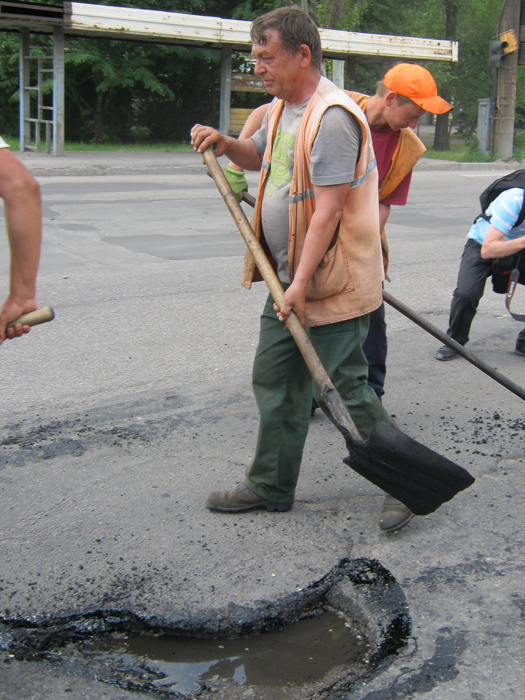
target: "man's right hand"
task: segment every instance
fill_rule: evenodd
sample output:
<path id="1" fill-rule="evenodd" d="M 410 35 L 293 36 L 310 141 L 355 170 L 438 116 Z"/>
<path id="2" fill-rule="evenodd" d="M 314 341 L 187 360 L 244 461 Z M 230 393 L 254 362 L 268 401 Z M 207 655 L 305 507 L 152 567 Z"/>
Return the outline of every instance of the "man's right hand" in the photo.
<path id="1" fill-rule="evenodd" d="M 14 298 L 10 295 L 5 301 L 0 310 L 0 344 L 6 339 L 14 339 L 30 332 L 30 326 L 18 324 L 6 330 L 6 325 L 14 321 L 23 314 L 37 309 L 37 305 L 35 299 L 29 299 L 23 300 Z"/>
<path id="2" fill-rule="evenodd" d="M 197 152 L 202 153 L 212 144 L 216 144 L 214 151 L 216 156 L 218 157 L 224 154 L 229 144 L 229 138 L 211 127 L 196 124 L 191 130 L 191 142 L 194 148 Z"/>

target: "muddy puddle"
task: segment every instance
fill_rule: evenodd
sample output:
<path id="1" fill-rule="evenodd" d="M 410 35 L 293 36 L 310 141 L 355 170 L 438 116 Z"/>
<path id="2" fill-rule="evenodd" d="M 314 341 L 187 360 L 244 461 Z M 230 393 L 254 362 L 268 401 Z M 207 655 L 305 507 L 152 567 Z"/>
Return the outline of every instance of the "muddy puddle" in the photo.
<path id="1" fill-rule="evenodd" d="M 266 632 L 253 637 L 237 639 L 197 639 L 166 634 L 153 636 L 142 634 L 114 634 L 91 647 L 90 654 L 102 661 L 107 659 L 129 668 L 141 666 L 163 675 L 155 684 L 158 688 L 184 694 L 196 692 L 208 681 L 228 680 L 255 689 L 308 685 L 322 680 L 332 671 L 362 673 L 368 662 L 369 640 L 340 612 L 323 607 L 313 615 L 300 620 L 281 631 Z"/>
<path id="2" fill-rule="evenodd" d="M 0 618 L 0 659 L 32 662 L 51 663 L 56 671 L 88 677 L 130 691 L 153 692 L 162 697 L 196 698 L 213 697 L 219 700 L 239 700 L 250 696 L 270 700 L 302 700 L 339 698 L 365 676 L 390 660 L 396 651 L 406 644 L 412 627 L 404 593 L 392 575 L 375 560 L 343 560 L 326 575 L 306 588 L 274 601 L 262 601 L 252 607 L 229 603 L 225 608 L 186 610 L 182 616 L 168 620 L 121 610 L 99 610 L 72 616 L 42 618 L 39 622 L 13 618 Z"/>

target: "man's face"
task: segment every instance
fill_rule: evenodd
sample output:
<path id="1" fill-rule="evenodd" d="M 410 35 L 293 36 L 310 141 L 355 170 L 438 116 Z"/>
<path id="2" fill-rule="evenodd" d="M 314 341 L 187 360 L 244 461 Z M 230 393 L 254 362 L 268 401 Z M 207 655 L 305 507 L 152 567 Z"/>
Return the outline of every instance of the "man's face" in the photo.
<path id="1" fill-rule="evenodd" d="M 265 44 L 252 44 L 252 54 L 256 61 L 254 73 L 262 79 L 268 93 L 281 99 L 288 100 L 294 96 L 300 74 L 300 65 L 303 57 L 300 50 L 294 57 L 288 54 L 281 44 L 278 31 L 271 28 L 266 34 L 267 40 Z"/>
<path id="2" fill-rule="evenodd" d="M 387 95 L 386 102 L 387 107 L 384 113 L 384 117 L 388 125 L 392 130 L 397 131 L 403 128 L 408 127 L 414 129 L 417 125 L 419 118 L 425 114 L 425 110 L 412 103 L 399 104 L 397 95 L 390 99 Z"/>

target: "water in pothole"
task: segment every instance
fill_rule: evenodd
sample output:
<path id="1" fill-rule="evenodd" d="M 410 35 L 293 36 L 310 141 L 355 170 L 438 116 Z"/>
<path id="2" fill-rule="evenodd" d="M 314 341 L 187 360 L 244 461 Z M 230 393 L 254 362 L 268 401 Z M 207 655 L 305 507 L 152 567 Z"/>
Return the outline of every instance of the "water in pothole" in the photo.
<path id="1" fill-rule="evenodd" d="M 281 631 L 266 632 L 254 637 L 235 639 L 198 639 L 165 634 L 156 636 L 135 634 L 112 636 L 105 639 L 98 651 L 127 667 L 142 663 L 166 676 L 154 684 L 160 687 L 180 693 L 189 693 L 199 688 L 199 682 L 218 678 L 252 686 L 282 686 L 311 684 L 321 680 L 333 669 L 344 668 L 346 672 L 362 667 L 367 663 L 368 641 L 339 612 L 327 611 L 322 614 L 302 619 Z"/>

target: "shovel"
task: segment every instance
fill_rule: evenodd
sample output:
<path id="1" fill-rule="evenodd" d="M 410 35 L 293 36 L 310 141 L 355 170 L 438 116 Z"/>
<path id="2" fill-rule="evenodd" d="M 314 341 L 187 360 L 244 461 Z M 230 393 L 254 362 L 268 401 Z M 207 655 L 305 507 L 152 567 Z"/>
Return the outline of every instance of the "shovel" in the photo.
<path id="1" fill-rule="evenodd" d="M 432 335 L 441 341 L 470 362 L 493 379 L 525 401 L 525 389 L 511 380 L 480 358 L 474 353 L 467 349 L 400 301 L 389 293 L 383 290 L 383 300 Z"/>
<path id="2" fill-rule="evenodd" d="M 389 424 L 382 422 L 376 424 L 366 440 L 362 439 L 345 404 L 324 369 L 307 334 L 296 315 L 292 311 L 286 322 L 314 378 L 321 390 L 321 395 L 336 426 L 345 438 L 349 454 L 343 461 L 364 477 L 403 503 L 416 515 L 424 515 L 434 512 L 437 508 L 473 483 L 474 479 L 468 471 L 417 442 Z M 223 173 L 212 150 L 208 148 L 202 155 L 205 163 L 236 223 L 277 306 L 281 309 L 284 299 L 284 291 L 262 248 Z"/>

